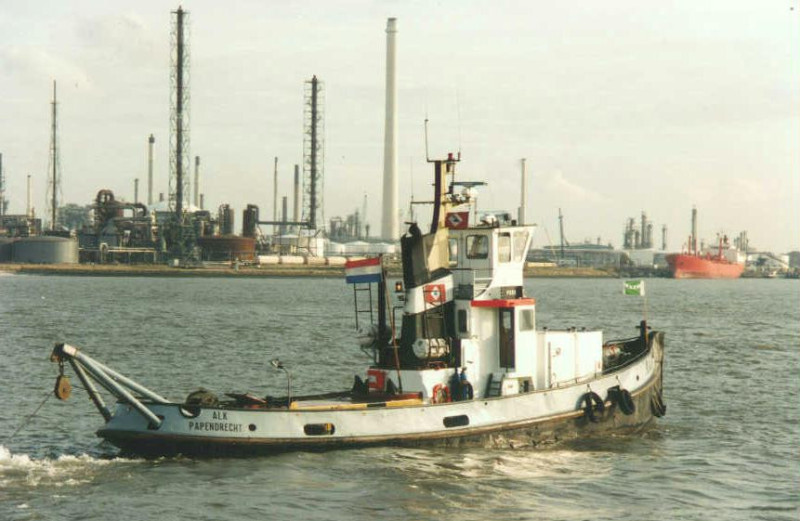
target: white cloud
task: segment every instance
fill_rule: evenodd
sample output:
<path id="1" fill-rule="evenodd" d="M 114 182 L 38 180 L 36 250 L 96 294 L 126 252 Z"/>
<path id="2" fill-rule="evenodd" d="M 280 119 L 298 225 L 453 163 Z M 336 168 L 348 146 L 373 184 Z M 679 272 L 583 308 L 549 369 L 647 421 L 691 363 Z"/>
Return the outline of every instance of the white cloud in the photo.
<path id="1" fill-rule="evenodd" d="M 50 81 L 56 78 L 69 83 L 80 84 L 87 88 L 91 86 L 88 75 L 85 70 L 73 62 L 63 57 L 43 49 L 18 46 L 13 46 L 0 50 L 0 66 L 4 72 L 6 82 L 15 82 L 18 86 L 23 88 L 33 84 L 37 84 Z"/>
<path id="2" fill-rule="evenodd" d="M 554 199 L 570 201 L 572 203 L 598 203 L 607 201 L 607 197 L 597 192 L 588 189 L 568 179 L 561 170 L 544 171 L 540 175 L 544 190 Z"/>

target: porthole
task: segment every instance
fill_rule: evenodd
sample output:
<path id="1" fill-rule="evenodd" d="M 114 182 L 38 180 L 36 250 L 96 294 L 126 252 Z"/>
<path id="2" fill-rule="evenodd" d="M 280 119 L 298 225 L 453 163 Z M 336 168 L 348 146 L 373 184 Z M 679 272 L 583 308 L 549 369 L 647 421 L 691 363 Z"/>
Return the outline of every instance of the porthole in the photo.
<path id="1" fill-rule="evenodd" d="M 311 436 L 317 436 L 330 435 L 334 434 L 335 430 L 335 426 L 331 423 L 320 423 L 318 424 L 306 424 L 304 427 L 304 434 Z"/>
<path id="2" fill-rule="evenodd" d="M 469 419 L 467 415 L 459 415 L 453 416 L 445 417 L 443 421 L 445 427 L 448 428 L 458 427 L 465 426 L 469 425 Z"/>

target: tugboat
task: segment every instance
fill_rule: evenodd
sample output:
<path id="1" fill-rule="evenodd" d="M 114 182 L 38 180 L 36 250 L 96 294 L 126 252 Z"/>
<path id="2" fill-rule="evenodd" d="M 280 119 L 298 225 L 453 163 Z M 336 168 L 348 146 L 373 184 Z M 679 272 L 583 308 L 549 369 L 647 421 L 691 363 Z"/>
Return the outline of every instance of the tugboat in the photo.
<path id="1" fill-rule="evenodd" d="M 359 341 L 373 362 L 355 378 L 352 389 L 311 396 L 292 396 L 291 382 L 286 396 L 276 398 L 230 393 L 221 398 L 206 390 L 192 392 L 185 400 L 172 401 L 122 375 L 69 344 L 58 343 L 51 358 L 60 365 L 55 394 L 65 400 L 71 387 L 63 369 L 69 363 L 106 423 L 96 434 L 130 454 L 153 456 L 181 454 L 207 456 L 386 445 L 484 445 L 519 448 L 602 434 L 635 432 L 666 412 L 662 391 L 665 333 L 653 331 L 642 320 L 638 335 L 633 338 L 603 342 L 602 331 L 536 329 L 536 301 L 523 293 L 523 268 L 535 226 L 513 221 L 508 214 L 474 219 L 475 183 L 455 182 L 455 166 L 461 157 L 435 160 L 433 218 L 426 234 L 413 222 L 401 240 L 403 277 L 394 286 L 403 307 L 393 305 L 382 257 L 347 263 L 346 273 L 356 295 L 377 294 L 375 324 L 363 325 Z M 116 406 L 108 407 L 95 383 L 115 397 Z M 274 367 L 284 369 L 280 361 L 273 359 Z M 357 302 L 356 311 L 367 309 Z M 402 315 L 397 328 L 395 314 Z"/>

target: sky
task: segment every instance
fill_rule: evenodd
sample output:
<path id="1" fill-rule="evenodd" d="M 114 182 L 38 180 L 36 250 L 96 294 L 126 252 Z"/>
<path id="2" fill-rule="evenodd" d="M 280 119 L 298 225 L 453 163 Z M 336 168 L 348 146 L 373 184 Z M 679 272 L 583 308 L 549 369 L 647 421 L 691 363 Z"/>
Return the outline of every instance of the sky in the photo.
<path id="1" fill-rule="evenodd" d="M 235 1 L 187 0 L 181 5 L 189 12 L 191 156 L 201 156 L 201 187 L 207 209 L 227 203 L 235 207 L 238 227 L 245 204 L 259 204 L 264 219 L 272 216 L 273 157 L 279 157 L 279 194 L 292 200 L 293 164 L 302 162 L 304 82 L 316 75 L 325 86 L 324 212 L 326 219 L 355 212 L 367 197 L 367 219 L 374 234 L 380 232 L 383 156 L 386 18 L 397 17 L 400 208 L 407 210 L 410 197 L 430 198 L 432 167 L 425 162 L 424 119 L 428 118 L 430 157 L 461 151 L 458 179 L 486 181 L 478 199 L 480 208 L 513 211 L 520 205 L 520 158 L 528 165 L 528 220 L 539 224 L 535 246 L 558 242 L 558 212 L 561 208 L 568 242 L 598 241 L 620 247 L 626 219 L 646 213 L 655 226 L 658 246 L 662 224 L 668 227 L 668 250 L 680 250 L 690 231 L 691 208 L 697 206 L 701 239 L 747 230 L 752 247 L 781 253 L 800 248 L 800 0 L 710 0 L 569 2 L 533 1 Z M 112 189 L 118 197 L 133 201 L 135 177 L 140 179 L 140 199 L 146 198 L 147 136 L 155 134 L 155 193 L 168 192 L 171 12 L 179 5 L 154 0 L 0 2 L 0 146 L 11 214 L 25 212 L 26 178 L 31 174 L 36 214 L 45 215 L 52 83 L 58 81 L 60 158 L 63 202 L 89 205 L 99 189 Z"/>

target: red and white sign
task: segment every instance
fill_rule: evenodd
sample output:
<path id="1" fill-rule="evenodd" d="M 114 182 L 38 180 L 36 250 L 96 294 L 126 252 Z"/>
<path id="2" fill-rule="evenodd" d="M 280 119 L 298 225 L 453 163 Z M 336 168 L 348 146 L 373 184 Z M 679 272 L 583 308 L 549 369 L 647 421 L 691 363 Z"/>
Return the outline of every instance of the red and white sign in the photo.
<path id="1" fill-rule="evenodd" d="M 423 289 L 424 299 L 426 303 L 436 305 L 446 303 L 446 289 L 444 284 L 430 284 L 424 286 Z"/>
<path id="2" fill-rule="evenodd" d="M 381 392 L 385 390 L 387 373 L 384 371 L 376 369 L 368 369 L 367 373 L 368 381 L 368 389 L 372 391 L 377 391 Z"/>
<path id="3" fill-rule="evenodd" d="M 468 228 L 469 218 L 469 211 L 462 212 L 451 212 L 447 213 L 445 220 L 445 226 L 450 229 L 464 229 Z"/>

